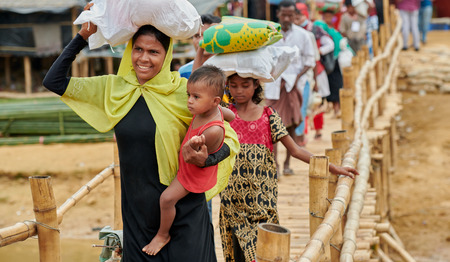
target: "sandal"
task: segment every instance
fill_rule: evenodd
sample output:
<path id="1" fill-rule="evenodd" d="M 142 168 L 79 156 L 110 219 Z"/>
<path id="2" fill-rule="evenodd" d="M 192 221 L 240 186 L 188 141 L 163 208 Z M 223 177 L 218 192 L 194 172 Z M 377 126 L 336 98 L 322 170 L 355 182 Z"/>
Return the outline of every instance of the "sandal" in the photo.
<path id="1" fill-rule="evenodd" d="M 294 173 L 292 169 L 290 168 L 285 168 L 283 171 L 283 175 L 290 176 L 290 175 L 294 175 Z"/>
<path id="2" fill-rule="evenodd" d="M 322 134 L 316 134 L 314 137 L 315 140 L 319 140 L 321 138 Z"/>

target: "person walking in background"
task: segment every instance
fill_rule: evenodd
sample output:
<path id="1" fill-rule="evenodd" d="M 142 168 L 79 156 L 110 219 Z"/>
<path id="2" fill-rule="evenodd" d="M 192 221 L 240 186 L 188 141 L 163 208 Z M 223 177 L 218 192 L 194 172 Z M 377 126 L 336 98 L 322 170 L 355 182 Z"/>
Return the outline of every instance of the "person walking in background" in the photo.
<path id="1" fill-rule="evenodd" d="M 356 12 L 356 10 L 352 3 L 352 0 L 345 0 L 345 4 L 347 8 L 347 12 L 343 14 L 341 20 L 340 24 L 339 29 L 342 35 L 348 39 L 348 42 L 352 49 L 356 52 L 361 49 L 361 47 L 365 44 L 366 40 L 366 18 L 360 14 Z"/>
<path id="2" fill-rule="evenodd" d="M 402 21 L 402 29 L 403 45 L 404 45 L 402 50 L 408 50 L 409 36 L 410 32 L 412 33 L 413 41 L 413 46 L 415 51 L 419 51 L 419 28 L 418 24 L 419 2 L 421 0 L 396 0 L 397 7 L 399 11 Z"/>
<path id="3" fill-rule="evenodd" d="M 326 98 L 328 102 L 331 102 L 333 107 L 335 117 L 340 117 L 340 108 L 339 91 L 343 86 L 343 79 L 341 71 L 339 66 L 338 59 L 339 53 L 341 52 L 340 43 L 343 37 L 337 30 L 333 28 L 333 23 L 334 11 L 325 10 L 322 14 L 323 21 L 319 20 L 315 21 L 314 25 L 321 28 L 333 39 L 334 45 L 333 57 L 334 61 L 334 67 L 332 71 L 327 72 L 328 81 L 330 90 L 330 95 Z"/>
<path id="4" fill-rule="evenodd" d="M 433 1 L 435 0 L 421 0 L 420 2 L 419 17 L 419 29 L 421 36 L 421 40 L 422 44 L 426 44 L 427 40 L 427 34 L 429 30 L 430 22 L 432 16 L 433 8 Z"/>
<path id="5" fill-rule="evenodd" d="M 306 30 L 294 24 L 296 10 L 295 3 L 289 0 L 285 0 L 279 3 L 277 15 L 282 28 L 283 39 L 277 42 L 272 46 L 296 46 L 299 50 L 299 58 L 292 62 L 277 80 L 266 84 L 265 91 L 266 104 L 273 107 L 280 115 L 291 137 L 298 141 L 295 131 L 295 128 L 302 122 L 301 107 L 302 102 L 301 91 L 305 87 L 307 80 L 306 72 L 315 66 L 315 53 L 313 44 Z M 293 171 L 290 167 L 290 154 L 288 150 L 283 166 L 283 174 L 288 175 L 292 175 Z M 276 145 L 274 145 L 275 159 L 276 159 Z"/>
<path id="6" fill-rule="evenodd" d="M 330 91 L 327 74 L 320 60 L 321 55 L 326 55 L 334 51 L 334 43 L 332 39 L 322 28 L 315 26 L 309 19 L 309 13 L 306 5 L 301 3 L 297 3 L 296 6 L 299 11 L 298 17 L 296 24 L 309 31 L 313 38 L 313 43 L 315 43 L 316 57 L 316 65 L 314 69 L 314 86 L 311 88 L 320 95 L 320 97 L 324 99 L 330 95 Z M 321 132 L 324 122 L 324 111 L 314 110 L 309 110 L 312 111 L 315 134 L 314 139 L 321 139 Z M 315 97 L 311 97 L 310 99 L 315 99 Z"/>

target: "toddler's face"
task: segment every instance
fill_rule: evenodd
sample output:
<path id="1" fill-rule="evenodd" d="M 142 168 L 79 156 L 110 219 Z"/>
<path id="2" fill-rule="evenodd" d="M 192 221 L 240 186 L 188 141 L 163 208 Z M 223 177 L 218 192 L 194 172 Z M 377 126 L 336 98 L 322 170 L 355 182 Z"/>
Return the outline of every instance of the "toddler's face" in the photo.
<path id="1" fill-rule="evenodd" d="M 217 106 L 213 98 L 218 97 L 214 95 L 214 89 L 210 87 L 203 81 L 200 81 L 195 83 L 188 82 L 187 86 L 188 104 L 187 102 L 188 110 L 194 115 L 202 114 L 206 112 Z"/>

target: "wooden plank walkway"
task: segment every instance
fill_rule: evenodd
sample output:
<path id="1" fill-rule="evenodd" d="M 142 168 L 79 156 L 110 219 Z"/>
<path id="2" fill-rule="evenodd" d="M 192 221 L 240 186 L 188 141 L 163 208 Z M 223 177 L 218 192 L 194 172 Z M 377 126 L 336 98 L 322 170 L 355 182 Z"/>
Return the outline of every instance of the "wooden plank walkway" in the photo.
<path id="1" fill-rule="evenodd" d="M 291 159 L 291 168 L 293 168 L 295 175 L 291 176 L 282 176 L 279 180 L 279 192 L 278 207 L 280 219 L 280 225 L 288 228 L 291 232 L 291 251 L 290 255 L 292 260 L 296 261 L 303 251 L 310 238 L 309 225 L 309 183 L 308 178 L 309 166 L 301 161 L 296 159 Z M 366 198 L 366 202 L 361 219 L 361 223 L 369 228 L 361 228 L 358 232 L 358 249 L 355 254 L 355 261 L 367 261 L 370 255 L 370 243 L 376 240 L 374 229 L 377 216 L 373 215 L 375 210 L 376 195 L 374 190 L 369 190 Z M 314 131 L 309 131 L 307 137 L 308 141 L 306 149 L 316 155 L 324 155 L 325 149 L 332 147 L 331 140 L 331 133 L 341 129 L 341 124 L 340 119 L 333 118 L 330 112 L 325 115 L 325 123 L 321 140 L 314 140 Z M 213 223 L 215 230 L 215 242 L 218 261 L 224 261 L 221 245 L 218 214 L 220 206 L 220 200 L 217 195 L 213 200 Z M 278 157 L 279 164 L 283 163 L 285 155 L 285 149 L 280 143 L 279 148 L 280 154 Z"/>

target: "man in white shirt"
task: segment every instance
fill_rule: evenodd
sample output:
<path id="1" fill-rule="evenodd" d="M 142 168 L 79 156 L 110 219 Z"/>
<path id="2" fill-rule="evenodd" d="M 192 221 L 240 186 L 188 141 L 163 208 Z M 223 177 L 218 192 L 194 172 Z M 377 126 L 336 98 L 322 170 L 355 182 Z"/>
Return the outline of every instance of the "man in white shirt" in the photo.
<path id="1" fill-rule="evenodd" d="M 282 28 L 283 39 L 275 43 L 274 46 L 297 46 L 299 50 L 299 57 L 294 61 L 290 65 L 276 81 L 266 84 L 265 89 L 265 96 L 267 105 L 272 106 L 279 114 L 290 135 L 297 141 L 295 132 L 295 128 L 302 122 L 302 116 L 300 112 L 301 108 L 302 98 L 301 93 L 306 84 L 307 78 L 306 72 L 315 66 L 315 52 L 313 44 L 306 30 L 294 24 L 296 8 L 294 2 L 289 0 L 284 0 L 279 3 L 277 13 L 277 17 Z M 290 155 L 287 151 L 283 169 L 283 174 L 292 175 L 293 171 L 290 168 Z M 276 145 L 274 145 L 275 160 L 277 155 Z M 277 170 L 279 170 L 277 161 Z"/>

